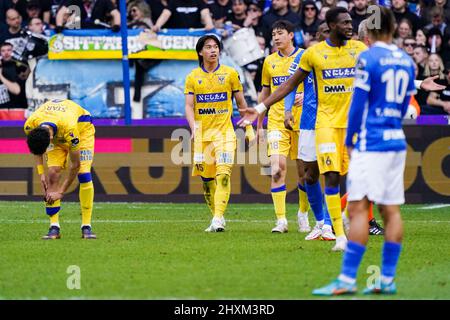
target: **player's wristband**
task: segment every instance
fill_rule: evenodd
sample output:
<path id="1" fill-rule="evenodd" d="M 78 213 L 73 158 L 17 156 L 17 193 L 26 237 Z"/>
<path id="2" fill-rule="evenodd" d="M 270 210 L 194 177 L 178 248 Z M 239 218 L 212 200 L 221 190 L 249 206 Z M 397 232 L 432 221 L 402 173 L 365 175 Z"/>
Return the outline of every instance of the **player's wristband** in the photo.
<path id="1" fill-rule="evenodd" d="M 415 88 L 417 89 L 421 89 L 421 85 L 423 81 L 421 80 L 414 80 Z"/>
<path id="2" fill-rule="evenodd" d="M 267 110 L 267 108 L 264 104 L 264 102 L 263 104 L 262 102 L 258 104 L 255 108 L 255 110 L 259 113 L 257 114 L 262 114 L 263 112 Z"/>
<path id="3" fill-rule="evenodd" d="M 43 165 L 37 165 L 37 171 L 38 175 L 40 175 L 44 174 L 44 169 Z"/>

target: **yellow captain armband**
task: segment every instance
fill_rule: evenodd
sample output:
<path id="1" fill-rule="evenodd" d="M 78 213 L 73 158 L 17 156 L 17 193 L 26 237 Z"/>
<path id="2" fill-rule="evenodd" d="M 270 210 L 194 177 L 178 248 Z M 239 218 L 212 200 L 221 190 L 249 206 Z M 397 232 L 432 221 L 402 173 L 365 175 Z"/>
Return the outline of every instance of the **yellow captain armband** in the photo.
<path id="1" fill-rule="evenodd" d="M 42 165 L 37 165 L 37 171 L 38 175 L 40 175 L 44 174 L 44 166 Z"/>
<path id="2" fill-rule="evenodd" d="M 255 133 L 252 125 L 247 125 L 245 128 L 245 137 L 248 141 L 249 142 L 253 141 L 255 138 Z"/>

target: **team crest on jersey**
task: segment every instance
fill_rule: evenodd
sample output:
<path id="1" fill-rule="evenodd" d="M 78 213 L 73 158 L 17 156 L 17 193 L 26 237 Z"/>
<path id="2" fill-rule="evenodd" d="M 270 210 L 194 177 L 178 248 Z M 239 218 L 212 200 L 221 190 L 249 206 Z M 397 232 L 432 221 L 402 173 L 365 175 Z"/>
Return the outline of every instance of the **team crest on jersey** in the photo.
<path id="1" fill-rule="evenodd" d="M 349 49 L 349 53 L 354 59 L 356 55 L 356 51 L 352 49 L 350 51 Z"/>
<path id="2" fill-rule="evenodd" d="M 275 69 L 276 66 L 274 65 L 276 64 L 272 64 L 272 69 Z"/>
<path id="3" fill-rule="evenodd" d="M 324 55 L 324 59 L 327 59 L 328 57 L 328 55 Z"/>
<path id="4" fill-rule="evenodd" d="M 224 84 L 225 80 L 225 76 L 218 76 L 219 85 L 220 84 Z"/>
<path id="5" fill-rule="evenodd" d="M 201 84 L 202 82 L 202 80 L 200 78 L 198 81 L 198 84 Z"/>

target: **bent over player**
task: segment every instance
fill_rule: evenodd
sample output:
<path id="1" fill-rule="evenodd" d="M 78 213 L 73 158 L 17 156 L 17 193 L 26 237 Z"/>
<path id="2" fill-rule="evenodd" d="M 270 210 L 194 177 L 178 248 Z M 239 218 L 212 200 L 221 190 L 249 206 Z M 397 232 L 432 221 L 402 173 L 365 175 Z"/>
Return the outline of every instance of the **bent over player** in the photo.
<path id="1" fill-rule="evenodd" d="M 91 225 L 94 191 L 91 174 L 91 169 L 94 153 L 95 129 L 92 122 L 90 113 L 77 104 L 70 100 L 52 100 L 43 104 L 29 117 L 24 126 L 24 130 L 27 136 L 27 142 L 30 152 L 35 155 L 37 169 L 45 196 L 46 206 L 46 212 L 50 217 L 50 230 L 42 239 L 60 239 L 59 212 L 61 208 L 61 200 L 77 175 L 80 183 L 79 194 L 82 218 L 81 230 L 83 239 L 96 239 L 96 235 L 92 232 Z M 66 168 L 68 158 L 70 158 L 70 166 L 67 178 L 60 184 L 61 171 Z M 44 172 L 44 156 L 48 169 L 48 176 Z"/>

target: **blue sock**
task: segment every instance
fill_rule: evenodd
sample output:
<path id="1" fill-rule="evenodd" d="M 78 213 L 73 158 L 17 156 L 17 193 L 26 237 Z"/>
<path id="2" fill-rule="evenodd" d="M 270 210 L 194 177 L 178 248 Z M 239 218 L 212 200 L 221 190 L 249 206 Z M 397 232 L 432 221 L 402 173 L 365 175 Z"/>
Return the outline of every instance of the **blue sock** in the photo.
<path id="1" fill-rule="evenodd" d="M 332 224 L 330 216 L 327 208 L 326 203 L 323 204 L 324 214 L 324 225 L 332 226 Z"/>
<path id="2" fill-rule="evenodd" d="M 305 183 L 305 188 L 310 206 L 314 214 L 317 221 L 320 221 L 324 219 L 323 212 L 323 203 L 322 201 L 323 197 L 321 187 L 319 182 L 317 181 L 316 183 L 311 185 L 307 183 Z"/>
<path id="3" fill-rule="evenodd" d="M 352 279 L 356 279 L 358 269 L 366 248 L 364 245 L 352 241 L 348 241 L 346 250 L 344 254 L 341 274 L 348 278 Z"/>
<path id="4" fill-rule="evenodd" d="M 395 277 L 396 269 L 401 250 L 401 243 L 385 242 L 383 247 L 382 260 L 382 267 L 381 271 L 382 277 L 393 278 Z"/>

